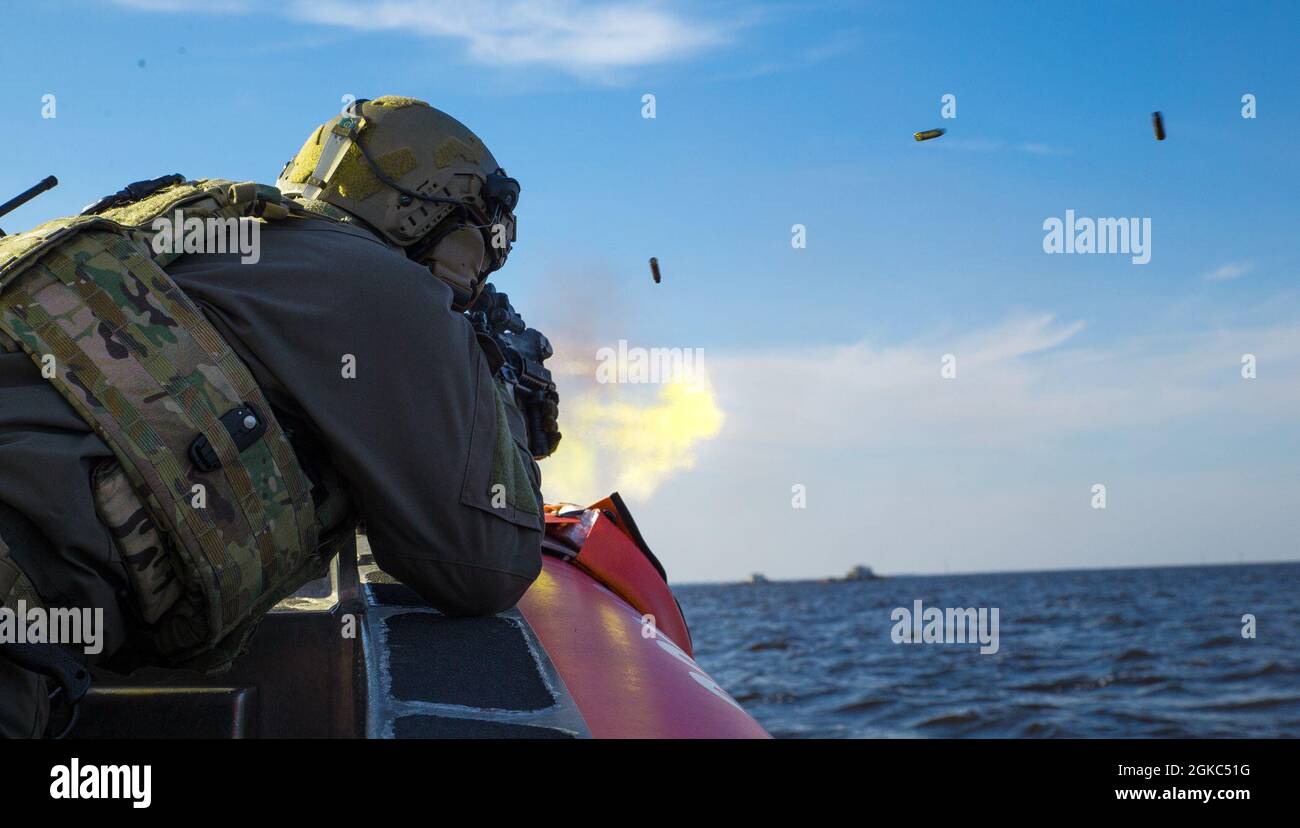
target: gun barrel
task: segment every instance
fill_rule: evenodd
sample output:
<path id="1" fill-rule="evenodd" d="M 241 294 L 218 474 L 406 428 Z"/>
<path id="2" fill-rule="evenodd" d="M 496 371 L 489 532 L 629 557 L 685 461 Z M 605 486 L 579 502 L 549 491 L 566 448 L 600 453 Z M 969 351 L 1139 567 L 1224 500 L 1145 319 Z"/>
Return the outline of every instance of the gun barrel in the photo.
<path id="1" fill-rule="evenodd" d="M 0 216 L 3 216 L 44 192 L 58 185 L 58 179 L 52 175 L 47 177 L 18 195 L 0 205 Z"/>

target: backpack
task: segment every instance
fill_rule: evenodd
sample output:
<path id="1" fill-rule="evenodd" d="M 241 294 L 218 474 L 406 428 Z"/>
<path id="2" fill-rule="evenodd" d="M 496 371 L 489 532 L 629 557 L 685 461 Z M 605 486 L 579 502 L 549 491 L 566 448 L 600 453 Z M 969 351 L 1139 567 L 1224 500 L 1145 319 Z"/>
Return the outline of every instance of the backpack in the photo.
<path id="1" fill-rule="evenodd" d="M 52 384 L 111 449 L 117 466 L 96 471 L 94 485 L 101 519 L 110 525 L 141 506 L 159 537 L 163 554 L 149 554 L 150 566 L 135 566 L 140 544 L 119 543 L 159 663 L 201 669 L 220 669 L 240 653 L 259 618 L 279 601 L 324 572 L 344 533 L 335 531 L 340 509 L 332 507 L 328 525 L 312 500 L 311 485 L 279 423 L 246 366 L 162 267 L 183 253 L 180 245 L 154 243 L 170 222 L 213 219 L 242 221 L 281 220 L 302 209 L 282 201 L 274 187 L 214 179 L 181 182 L 175 175 L 154 190 L 96 204 L 82 214 L 50 221 L 28 232 L 0 238 L 0 345 L 26 350 Z"/>

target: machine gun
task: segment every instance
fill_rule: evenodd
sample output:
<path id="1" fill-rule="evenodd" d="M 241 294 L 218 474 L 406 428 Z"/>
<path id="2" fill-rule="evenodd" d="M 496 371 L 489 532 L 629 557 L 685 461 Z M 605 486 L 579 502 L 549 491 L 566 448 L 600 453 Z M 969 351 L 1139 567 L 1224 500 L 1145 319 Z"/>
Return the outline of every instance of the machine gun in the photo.
<path id="1" fill-rule="evenodd" d="M 494 285 L 488 283 L 467 312 L 475 331 L 493 363 L 497 363 L 497 374 L 515 386 L 528 423 L 529 451 L 536 458 L 548 456 L 554 449 L 543 427 L 542 408 L 546 402 L 558 403 L 558 394 L 551 373 L 544 365 L 544 361 L 553 355 L 553 348 L 545 335 L 535 329 L 529 328 L 510 303 L 507 294 L 497 291 Z"/>
<path id="2" fill-rule="evenodd" d="M 58 180 L 55 176 L 51 175 L 9 200 L 0 205 L 0 218 L 44 192 L 58 185 Z M 6 233 L 0 228 L 0 238 Z"/>

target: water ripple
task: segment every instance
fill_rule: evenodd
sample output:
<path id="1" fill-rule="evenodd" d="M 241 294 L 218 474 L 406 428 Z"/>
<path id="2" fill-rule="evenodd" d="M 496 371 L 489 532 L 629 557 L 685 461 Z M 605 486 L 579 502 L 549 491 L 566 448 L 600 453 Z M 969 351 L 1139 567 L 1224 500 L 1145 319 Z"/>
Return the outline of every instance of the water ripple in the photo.
<path id="1" fill-rule="evenodd" d="M 774 734 L 791 738 L 957 736 L 1055 738 L 1104 737 L 1294 737 L 1300 730 L 1300 696 L 1296 695 L 1300 655 L 1300 564 L 1270 565 L 896 578 L 856 583 L 789 582 L 764 585 L 683 585 L 676 589 L 691 627 L 700 663 Z M 913 645 L 892 643 L 890 611 L 919 599 L 928 607 L 999 607 L 999 651 L 981 656 L 977 644 Z M 1250 613 L 1261 619 L 1258 638 L 1242 638 L 1241 616 Z"/>

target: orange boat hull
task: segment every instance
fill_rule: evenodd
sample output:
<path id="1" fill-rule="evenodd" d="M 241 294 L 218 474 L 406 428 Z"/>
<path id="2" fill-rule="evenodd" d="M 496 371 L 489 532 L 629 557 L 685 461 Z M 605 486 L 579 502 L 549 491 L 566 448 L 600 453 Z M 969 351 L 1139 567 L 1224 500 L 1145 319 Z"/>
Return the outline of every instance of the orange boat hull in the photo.
<path id="1" fill-rule="evenodd" d="M 665 634 L 642 623 L 642 613 L 570 563 L 547 556 L 541 576 L 518 605 L 521 612 L 555 666 L 594 738 L 768 738 L 767 732 L 680 647 Z"/>

